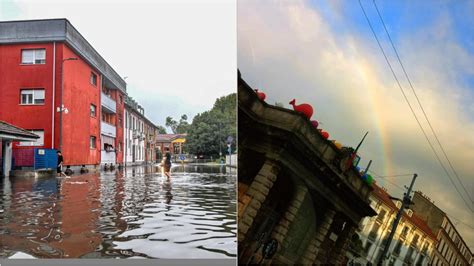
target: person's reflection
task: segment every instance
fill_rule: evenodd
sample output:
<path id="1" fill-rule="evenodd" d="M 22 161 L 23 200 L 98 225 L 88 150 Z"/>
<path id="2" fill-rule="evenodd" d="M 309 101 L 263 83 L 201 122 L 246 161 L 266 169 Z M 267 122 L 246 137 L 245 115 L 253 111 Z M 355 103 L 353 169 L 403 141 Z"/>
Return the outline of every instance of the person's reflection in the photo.
<path id="1" fill-rule="evenodd" d="M 165 194 L 164 196 L 166 205 L 166 209 L 169 210 L 170 210 L 171 207 L 170 204 L 173 197 L 172 192 L 172 184 L 170 180 L 169 179 L 165 179 L 163 182 L 162 189 L 164 190 Z"/>

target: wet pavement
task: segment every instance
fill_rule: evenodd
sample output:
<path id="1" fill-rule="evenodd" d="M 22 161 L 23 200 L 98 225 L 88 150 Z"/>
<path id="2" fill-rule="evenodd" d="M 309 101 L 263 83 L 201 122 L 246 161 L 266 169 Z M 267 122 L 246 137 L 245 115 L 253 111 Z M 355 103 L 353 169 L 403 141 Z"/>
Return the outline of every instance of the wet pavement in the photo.
<path id="1" fill-rule="evenodd" d="M 188 165 L 173 167 L 171 180 L 161 174 L 159 167 L 146 166 L 130 167 L 120 171 L 106 172 L 74 176 L 68 179 L 62 178 L 8 178 L 0 179 L 0 258 L 9 257 L 18 252 L 26 253 L 38 258 L 128 258 L 132 257 L 153 258 L 235 258 L 237 253 L 236 234 L 236 177 L 235 170 L 223 166 Z"/>

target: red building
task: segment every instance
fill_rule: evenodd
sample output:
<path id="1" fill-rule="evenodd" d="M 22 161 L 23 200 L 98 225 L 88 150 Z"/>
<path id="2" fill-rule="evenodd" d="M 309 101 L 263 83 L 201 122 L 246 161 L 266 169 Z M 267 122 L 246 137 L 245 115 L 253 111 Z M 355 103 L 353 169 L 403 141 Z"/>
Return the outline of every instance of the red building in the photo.
<path id="1" fill-rule="evenodd" d="M 31 131 L 40 137 L 36 142 L 24 143 L 14 143 L 13 153 L 20 153 L 36 148 L 61 149 L 64 155 L 65 165 L 98 165 L 102 162 L 122 163 L 123 158 L 122 153 L 124 96 L 126 92 L 126 83 L 69 22 L 65 19 L 14 21 L 0 22 L 0 103 L 0 119 Z M 21 166 L 21 160 L 14 163 Z M 25 167 L 30 162 L 23 162 Z"/>

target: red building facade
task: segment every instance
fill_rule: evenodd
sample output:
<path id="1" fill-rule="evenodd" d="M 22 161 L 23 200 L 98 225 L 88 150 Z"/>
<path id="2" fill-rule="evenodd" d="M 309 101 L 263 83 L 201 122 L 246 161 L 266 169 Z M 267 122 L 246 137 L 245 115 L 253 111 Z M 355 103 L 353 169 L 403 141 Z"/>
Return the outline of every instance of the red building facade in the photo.
<path id="1" fill-rule="evenodd" d="M 77 31 L 67 20 L 63 19 L 24 21 L 0 22 L 0 78 L 0 119 L 31 131 L 41 137 L 36 143 L 15 143 L 13 148 L 18 154 L 22 150 L 30 150 L 34 148 L 62 149 L 65 165 L 97 165 L 101 163 L 104 146 L 101 140 L 105 130 L 112 136 L 114 154 L 114 163 L 122 163 L 121 144 L 123 133 L 121 123 L 124 106 L 123 99 L 126 92 L 126 85 L 124 81 Z M 110 124 L 105 125 L 103 113 L 107 113 Z M 104 91 L 108 92 L 111 98 L 103 99 Z"/>

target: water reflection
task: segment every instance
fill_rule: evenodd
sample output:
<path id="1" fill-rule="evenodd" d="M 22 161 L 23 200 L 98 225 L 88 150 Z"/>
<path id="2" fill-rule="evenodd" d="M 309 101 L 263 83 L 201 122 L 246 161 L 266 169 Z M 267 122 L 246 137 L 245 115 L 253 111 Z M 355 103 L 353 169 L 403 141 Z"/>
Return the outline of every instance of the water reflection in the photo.
<path id="1" fill-rule="evenodd" d="M 154 166 L 133 167 L 120 171 L 75 176 L 71 179 L 45 178 L 4 178 L 0 185 L 1 200 L 0 205 L 0 257 L 7 257 L 19 251 L 43 258 L 81 257 L 88 258 L 114 257 L 181 258 L 223 258 L 236 256 L 236 217 L 235 174 L 220 166 L 204 166 L 200 165 L 186 166 L 180 165 L 172 169 L 172 176 L 170 180 L 161 175 L 161 169 Z"/>

